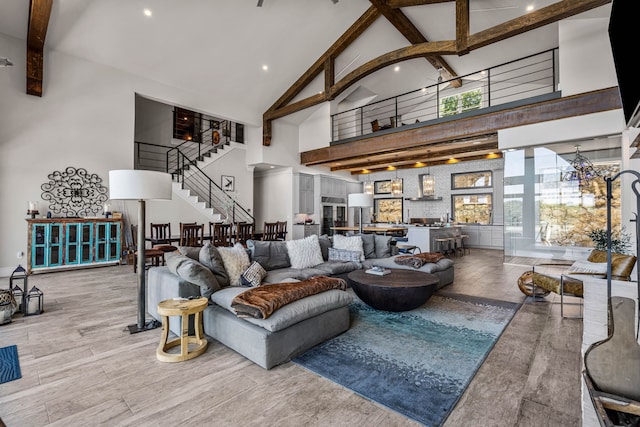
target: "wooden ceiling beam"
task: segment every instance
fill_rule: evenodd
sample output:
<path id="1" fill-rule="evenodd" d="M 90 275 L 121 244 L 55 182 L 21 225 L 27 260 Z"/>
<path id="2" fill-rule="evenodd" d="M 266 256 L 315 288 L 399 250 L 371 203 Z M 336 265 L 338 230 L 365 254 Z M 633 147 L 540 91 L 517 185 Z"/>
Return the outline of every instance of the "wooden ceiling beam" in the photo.
<path id="1" fill-rule="evenodd" d="M 403 7 L 417 6 L 435 4 L 456 1 L 454 0 L 387 0 L 387 5 L 390 7 L 395 9 Z"/>
<path id="2" fill-rule="evenodd" d="M 342 34 L 334 44 L 290 87 L 284 93 L 263 115 L 263 145 L 270 145 L 271 139 L 271 125 L 268 126 L 269 132 L 266 131 L 267 127 L 264 123 L 271 120 L 270 114 L 282 107 L 290 103 L 304 88 L 311 83 L 316 76 L 325 69 L 326 61 L 330 58 L 336 58 L 341 53 L 355 40 L 380 16 L 380 12 L 372 5 L 353 25 Z"/>
<path id="3" fill-rule="evenodd" d="M 492 155 L 477 155 L 466 157 L 462 159 L 458 159 L 452 160 L 449 159 L 445 160 L 438 160 L 424 164 L 416 165 L 415 163 L 395 166 L 393 170 L 400 169 L 406 169 L 423 168 L 429 166 L 434 166 L 448 164 L 453 164 L 462 162 L 467 161 L 472 161 L 490 159 L 502 158 L 503 156 L 502 152 L 498 152 Z M 368 174 L 378 172 L 382 172 L 390 170 L 388 167 L 378 167 L 376 168 L 369 169 L 358 171 L 350 171 L 351 175 L 357 175 Z"/>
<path id="4" fill-rule="evenodd" d="M 396 29 L 413 45 L 429 42 L 420 31 L 400 9 L 394 9 L 388 6 L 386 0 L 369 0 Z M 452 67 L 439 55 L 425 55 L 424 58 L 437 70 L 442 69 L 444 73 L 443 78 L 449 80 L 457 76 Z M 456 84 L 451 84 L 455 87 L 461 86 L 461 81 Z"/>
<path id="5" fill-rule="evenodd" d="M 469 0 L 456 0 L 456 45 L 459 55 L 463 55 L 469 53 L 468 40 L 470 32 Z"/>
<path id="6" fill-rule="evenodd" d="M 303 152 L 300 155 L 301 164 L 308 166 L 333 162 L 397 150 L 408 149 L 418 145 L 424 145 L 483 135 L 508 128 L 607 111 L 622 108 L 617 86 L 581 94 L 574 95 L 501 111 L 487 113 L 460 119 L 362 139 L 355 141 Z"/>
<path id="7" fill-rule="evenodd" d="M 43 88 L 44 48 L 46 35 L 51 12 L 53 0 L 30 0 L 29 16 L 27 40 L 26 79 L 26 94 L 42 97 Z"/>
<path id="8" fill-rule="evenodd" d="M 471 51 L 544 26 L 589 10 L 611 3 L 612 0 L 564 0 L 559 2 L 490 28 L 469 36 L 468 46 Z"/>

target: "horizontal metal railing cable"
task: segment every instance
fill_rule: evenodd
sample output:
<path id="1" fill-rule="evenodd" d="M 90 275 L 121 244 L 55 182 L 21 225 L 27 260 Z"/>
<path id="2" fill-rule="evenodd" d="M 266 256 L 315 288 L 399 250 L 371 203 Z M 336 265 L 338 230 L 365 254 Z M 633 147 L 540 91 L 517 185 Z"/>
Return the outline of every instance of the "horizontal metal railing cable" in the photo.
<path id="1" fill-rule="evenodd" d="M 441 101 L 449 97 L 480 88 L 482 97 L 479 108 L 484 108 L 555 92 L 557 88 L 556 68 L 558 49 L 556 48 L 522 58 L 452 79 L 414 90 L 403 94 L 337 113 L 331 116 L 332 135 L 332 143 L 378 131 L 441 118 Z M 461 88 L 453 87 L 450 83 L 461 79 L 464 83 Z M 447 111 L 447 117 L 464 112 L 469 110 L 461 109 L 452 113 Z"/>

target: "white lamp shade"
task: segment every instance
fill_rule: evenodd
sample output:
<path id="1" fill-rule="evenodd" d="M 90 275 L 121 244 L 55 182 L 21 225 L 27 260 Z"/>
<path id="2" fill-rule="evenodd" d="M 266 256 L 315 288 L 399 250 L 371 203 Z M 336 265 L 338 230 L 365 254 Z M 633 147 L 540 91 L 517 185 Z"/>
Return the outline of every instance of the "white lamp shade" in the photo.
<path id="1" fill-rule="evenodd" d="M 348 203 L 349 207 L 373 207 L 373 195 L 365 193 L 353 193 L 348 195 Z"/>
<path id="2" fill-rule="evenodd" d="M 170 174 L 161 172 L 144 170 L 113 170 L 109 172 L 109 181 L 110 199 L 115 200 L 163 200 L 161 199 L 170 200 L 172 197 L 172 182 Z"/>

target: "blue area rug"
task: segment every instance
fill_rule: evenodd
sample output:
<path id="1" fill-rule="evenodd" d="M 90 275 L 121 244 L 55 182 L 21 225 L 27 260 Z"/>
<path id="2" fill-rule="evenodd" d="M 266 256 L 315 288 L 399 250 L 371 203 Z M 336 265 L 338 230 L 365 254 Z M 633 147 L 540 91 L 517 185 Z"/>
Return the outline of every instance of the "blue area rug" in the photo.
<path id="1" fill-rule="evenodd" d="M 0 348 L 0 384 L 21 378 L 21 373 L 18 356 L 17 347 L 16 345 Z"/>
<path id="2" fill-rule="evenodd" d="M 437 293 L 421 308 L 405 312 L 389 312 L 376 310 L 368 306 L 356 297 L 350 306 L 351 326 L 345 333 L 313 348 L 292 361 L 353 391 L 425 425 L 440 426 L 449 414 L 495 343 L 518 309 L 518 304 L 458 295 Z"/>

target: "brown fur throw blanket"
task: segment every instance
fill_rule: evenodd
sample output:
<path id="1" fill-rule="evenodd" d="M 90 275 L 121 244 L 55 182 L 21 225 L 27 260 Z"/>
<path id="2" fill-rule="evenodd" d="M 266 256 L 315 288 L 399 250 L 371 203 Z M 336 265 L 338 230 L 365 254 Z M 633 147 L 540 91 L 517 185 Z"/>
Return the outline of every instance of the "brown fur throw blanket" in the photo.
<path id="1" fill-rule="evenodd" d="M 410 266 L 416 269 L 421 268 L 424 264 L 429 263 L 435 263 L 446 257 L 440 253 L 426 252 L 410 255 L 404 255 L 398 256 L 394 259 L 395 263 L 401 265 Z"/>
<path id="2" fill-rule="evenodd" d="M 282 306 L 308 296 L 317 294 L 328 290 L 335 289 L 346 290 L 347 286 L 346 281 L 343 279 L 324 276 L 317 276 L 309 279 L 298 282 L 270 284 L 252 288 L 237 295 L 233 300 L 231 306 L 236 311 L 237 317 L 250 317 L 260 319 L 266 319 L 275 311 Z"/>

